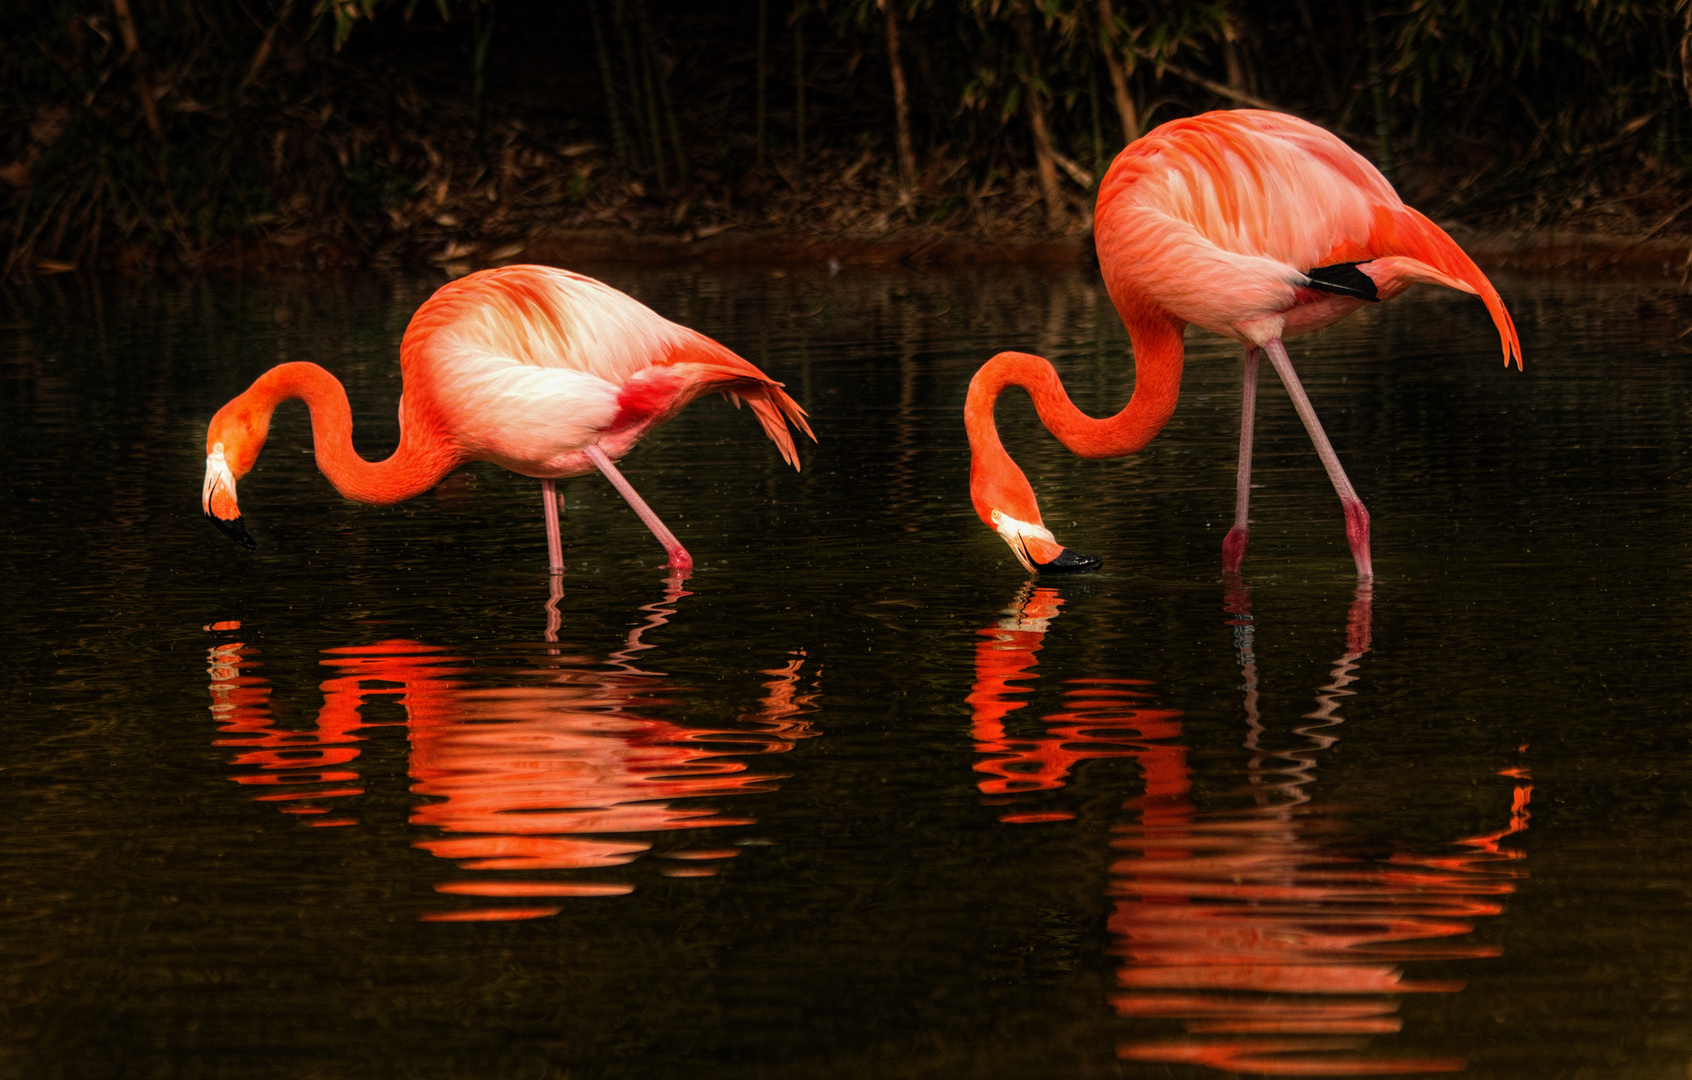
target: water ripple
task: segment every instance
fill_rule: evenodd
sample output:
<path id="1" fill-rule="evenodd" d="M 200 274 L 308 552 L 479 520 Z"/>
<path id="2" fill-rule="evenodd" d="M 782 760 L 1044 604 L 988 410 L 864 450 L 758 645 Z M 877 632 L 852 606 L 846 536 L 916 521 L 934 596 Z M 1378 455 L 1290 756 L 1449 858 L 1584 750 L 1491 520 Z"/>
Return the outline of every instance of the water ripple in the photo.
<path id="1" fill-rule="evenodd" d="M 662 602 L 641 609 L 648 615 L 620 648 L 601 659 L 551 646 L 531 650 L 532 669 L 492 668 L 441 646 L 403 639 L 324 648 L 323 705 L 307 730 L 279 727 L 270 710 L 271 678 L 259 673 L 261 650 L 236 640 L 209 649 L 211 711 L 220 728 L 216 746 L 233 748 L 231 782 L 256 791 L 252 798 L 318 827 L 357 826 L 356 803 L 366 792 L 359 762 L 367 730 L 391 725 L 365 718 L 366 707 L 379 700 L 398 703 L 408 743 L 407 768 L 416 802 L 408 822 L 425 835 L 412 845 L 478 875 L 437 882 L 437 894 L 503 900 L 620 895 L 635 889 L 626 879 L 559 877 L 556 873 L 625 867 L 653 849 L 656 834 L 684 829 L 745 827 L 757 819 L 694 801 L 775 791 L 782 775 L 753 770 L 748 759 L 781 752 L 818 733 L 809 718 L 818 683 L 802 652 L 763 672 L 763 699 L 732 727 L 698 727 L 662 716 L 688 694 L 662 674 L 634 666 L 643 633 L 666 622 L 675 611 Z M 709 877 L 740 848 L 708 847 L 657 852 L 668 860 L 655 871 L 667 877 Z M 558 904 L 506 905 L 430 910 L 421 918 L 452 921 L 535 918 L 555 914 Z M 526 874 L 521 880 L 487 871 Z"/>
<path id="2" fill-rule="evenodd" d="M 1137 819 L 1111 827 L 1108 930 L 1119 990 L 1109 1000 L 1119 1018 L 1179 1023 L 1184 1035 L 1138 1035 L 1117 1043 L 1123 1061 L 1201 1065 L 1223 1071 L 1289 1076 L 1380 1075 L 1462 1070 L 1465 1058 L 1375 1050 L 1370 1038 L 1401 1032 L 1400 994 L 1461 992 L 1463 979 L 1408 977 L 1404 964 L 1496 958 L 1500 947 L 1470 940 L 1479 919 L 1500 916 L 1521 875 L 1522 851 L 1503 842 L 1528 828 L 1531 785 L 1525 766 L 1500 770 L 1514 781 L 1508 819 L 1500 828 L 1438 847 L 1361 839 L 1348 819 L 1352 809 L 1325 803 L 1312 792 L 1321 755 L 1338 744 L 1339 711 L 1370 638 L 1372 594 L 1360 586 L 1348 616 L 1346 649 L 1315 696 L 1317 708 L 1290 727 L 1288 745 L 1272 746 L 1260 708 L 1255 633 L 1248 588 L 1234 581 L 1225 598 L 1242 678 L 1247 757 L 1244 788 L 1217 798 L 1196 796 L 1179 710 L 1159 707 L 1155 680 L 1094 675 L 1062 678 L 1062 709 L 1039 717 L 1040 734 L 1010 732 L 1006 718 L 1031 703 L 1039 654 L 1065 600 L 1057 589 L 1026 587 L 1000 619 L 979 631 L 971 705 L 979 788 L 1004 823 L 1019 825 L 1070 820 L 1076 813 L 1037 798 L 1064 789 L 1083 760 L 1132 758 L 1144 773 L 1144 793 L 1123 804 Z"/>

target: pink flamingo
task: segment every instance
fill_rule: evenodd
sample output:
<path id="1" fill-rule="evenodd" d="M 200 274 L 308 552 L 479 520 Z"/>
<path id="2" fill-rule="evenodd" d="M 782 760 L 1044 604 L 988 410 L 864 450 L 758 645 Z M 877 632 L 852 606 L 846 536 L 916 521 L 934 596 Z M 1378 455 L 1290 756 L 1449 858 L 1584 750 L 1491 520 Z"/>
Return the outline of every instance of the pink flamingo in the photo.
<path id="1" fill-rule="evenodd" d="M 401 342 L 400 442 L 392 456 L 380 462 L 365 461 L 352 447 L 350 406 L 342 383 L 316 364 L 297 362 L 274 367 L 216 414 L 208 427 L 203 507 L 212 522 L 244 547 L 255 547 L 236 505 L 236 482 L 252 468 L 266 439 L 272 413 L 283 400 L 302 398 L 310 408 L 317 465 L 344 497 L 364 503 L 391 504 L 421 494 L 467 461 L 491 461 L 517 473 L 541 479 L 551 570 L 563 571 L 554 479 L 601 471 L 666 548 L 671 569 L 686 571 L 693 559 L 613 465 L 648 433 L 698 397 L 713 391 L 749 404 L 782 457 L 797 469 L 800 465 L 787 423 L 815 439 L 798 404 L 758 368 L 708 337 L 665 319 L 630 297 L 590 277 L 532 264 L 481 271 L 445 285 L 416 311 Z"/>
<path id="2" fill-rule="evenodd" d="M 1390 299 L 1417 282 L 1434 283 L 1477 295 L 1485 302 L 1500 335 L 1506 364 L 1522 362 L 1515 328 L 1495 288 L 1447 234 L 1401 200 L 1377 170 L 1333 135 L 1295 117 L 1255 110 L 1214 112 L 1165 124 L 1125 148 L 1101 183 L 1095 218 L 1097 247 L 1106 288 L 1129 331 L 1137 374 L 1131 400 L 1114 418 L 1092 419 L 1074 407 L 1049 361 L 1023 353 L 1003 352 L 985 363 L 970 384 L 965 413 L 972 453 L 971 496 L 979 517 L 1002 537 L 1029 571 L 1091 569 L 1101 560 L 1064 548 L 1043 525 L 1034 492 L 999 440 L 992 417 L 996 398 L 1009 385 L 1028 391 L 1043 424 L 1070 450 L 1086 458 L 1116 457 L 1140 450 L 1162 429 L 1176 407 L 1183 362 L 1183 331 L 1189 323 L 1245 343 L 1245 365 L 1235 521 L 1224 542 L 1224 570 L 1237 573 L 1246 547 L 1252 431 L 1259 352 L 1267 352 L 1313 442 L 1341 501 L 1359 579 L 1372 579 L 1368 513 L 1347 478 L 1288 359 L 1283 339 L 1327 328 L 1366 303 Z"/>

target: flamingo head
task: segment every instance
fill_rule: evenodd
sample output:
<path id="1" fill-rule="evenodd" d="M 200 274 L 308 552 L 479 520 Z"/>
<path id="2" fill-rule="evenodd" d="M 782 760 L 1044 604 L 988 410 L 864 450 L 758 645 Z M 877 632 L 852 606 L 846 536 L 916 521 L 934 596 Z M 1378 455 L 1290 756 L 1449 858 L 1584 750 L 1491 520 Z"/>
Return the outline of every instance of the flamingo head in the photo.
<path id="1" fill-rule="evenodd" d="M 1046 380 L 1056 383 L 1056 373 L 1045 359 L 1028 354 L 1004 351 L 991 359 L 972 377 L 965 406 L 965 424 L 971 450 L 970 491 L 972 503 L 980 519 L 1006 542 L 1019 562 L 1031 573 L 1063 572 L 1096 569 L 1103 561 L 1097 557 L 1080 554 L 1059 544 L 1043 524 L 1036 496 L 1026 477 L 1004 449 L 993 420 L 993 408 L 1000 393 L 1008 386 L 1032 387 L 1031 395 L 1042 389 Z"/>
<path id="2" fill-rule="evenodd" d="M 243 522 L 236 497 L 236 482 L 251 470 L 268 435 L 269 415 L 246 407 L 242 398 L 237 398 L 219 411 L 208 427 L 206 468 L 202 496 L 202 508 L 212 523 L 241 546 L 250 550 L 257 546 Z"/>
<path id="3" fill-rule="evenodd" d="M 1052 533 L 1041 524 L 1018 519 L 998 510 L 990 510 L 986 520 L 1007 544 L 1024 568 L 1035 573 L 1060 573 L 1095 569 L 1102 564 L 1102 559 L 1096 556 L 1081 554 L 1058 543 Z"/>
<path id="4" fill-rule="evenodd" d="M 1103 562 L 1099 557 L 1081 554 L 1060 544 L 1043 524 L 1034 494 L 1023 473 L 1002 452 L 998 455 L 978 453 L 972 462 L 971 495 L 978 516 L 1003 539 L 1024 568 L 1033 573 L 1065 572 L 1096 569 Z"/>

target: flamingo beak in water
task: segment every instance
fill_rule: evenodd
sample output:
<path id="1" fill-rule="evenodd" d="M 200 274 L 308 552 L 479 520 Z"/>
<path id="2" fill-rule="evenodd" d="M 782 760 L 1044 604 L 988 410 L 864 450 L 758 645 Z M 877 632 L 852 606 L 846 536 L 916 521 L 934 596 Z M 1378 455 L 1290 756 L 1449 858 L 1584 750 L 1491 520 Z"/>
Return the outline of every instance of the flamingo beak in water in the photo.
<path id="1" fill-rule="evenodd" d="M 235 494 L 235 479 L 225 459 L 224 447 L 221 442 L 215 444 L 208 456 L 202 496 L 202 507 L 212 523 L 243 548 L 254 550 L 257 545 L 242 521 Z"/>
<path id="2" fill-rule="evenodd" d="M 1102 557 L 1084 554 L 1065 547 L 1057 557 L 1046 563 L 1036 565 L 1036 570 L 1040 573 L 1066 573 L 1088 571 L 1099 568 L 1102 564 Z"/>
<path id="3" fill-rule="evenodd" d="M 992 513 L 992 522 L 999 534 L 1025 568 L 1034 573 L 1066 573 L 1093 570 L 1102 565 L 1101 557 L 1082 554 L 1057 543 L 1051 532 L 1042 526 L 1013 518 L 995 509 Z"/>

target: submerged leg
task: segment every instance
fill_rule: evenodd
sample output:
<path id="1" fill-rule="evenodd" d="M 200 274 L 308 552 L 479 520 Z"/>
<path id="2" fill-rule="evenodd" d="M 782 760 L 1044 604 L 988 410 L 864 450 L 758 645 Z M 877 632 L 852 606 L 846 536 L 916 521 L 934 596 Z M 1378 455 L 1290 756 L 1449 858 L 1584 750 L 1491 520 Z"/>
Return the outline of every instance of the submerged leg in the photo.
<path id="1" fill-rule="evenodd" d="M 1270 341 L 1264 346 L 1315 446 L 1321 461 L 1341 501 L 1345 517 L 1347 538 L 1356 564 L 1359 580 L 1372 580 L 1369 534 L 1369 516 L 1346 475 L 1293 369 L 1282 342 L 1278 339 Z"/>
<path id="2" fill-rule="evenodd" d="M 1244 355 L 1239 455 L 1237 471 L 1237 486 L 1235 520 L 1223 543 L 1223 569 L 1225 573 L 1239 573 L 1248 540 L 1248 519 L 1253 441 L 1253 431 L 1259 359 L 1259 349 L 1248 345 Z"/>
<path id="3" fill-rule="evenodd" d="M 554 479 L 542 479 L 543 509 L 547 534 L 549 561 L 549 573 L 557 575 L 564 572 L 561 545 L 561 537 L 558 510 L 558 499 Z"/>
<path id="4" fill-rule="evenodd" d="M 601 471 L 631 506 L 664 547 L 669 555 L 669 566 L 676 570 L 690 570 L 694 562 L 674 535 L 661 521 L 597 445 L 590 445 L 583 450 L 589 461 Z"/>

